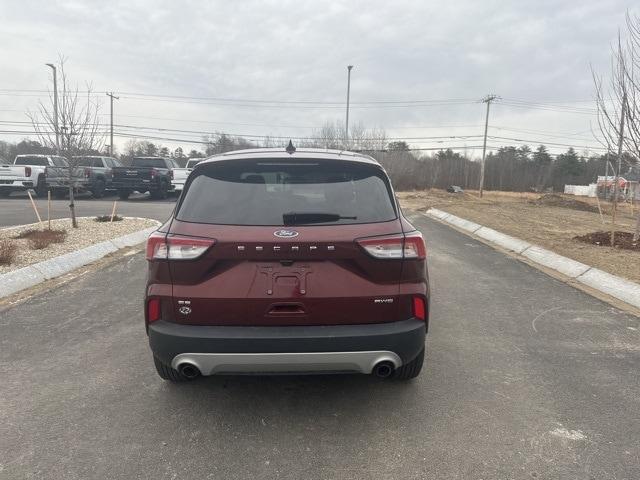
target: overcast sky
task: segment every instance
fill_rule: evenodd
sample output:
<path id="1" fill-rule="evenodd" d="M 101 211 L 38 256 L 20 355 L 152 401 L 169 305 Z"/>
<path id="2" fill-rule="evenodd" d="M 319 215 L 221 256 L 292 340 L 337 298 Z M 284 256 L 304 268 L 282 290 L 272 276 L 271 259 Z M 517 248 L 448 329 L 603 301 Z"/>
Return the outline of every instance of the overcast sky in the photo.
<path id="1" fill-rule="evenodd" d="M 28 128 L 7 121 L 26 121 L 25 110 L 36 106 L 40 94 L 26 91 L 51 89 L 49 69 L 43 64 L 55 61 L 60 53 L 67 57 L 67 74 L 79 85 L 89 80 L 104 99 L 102 113 L 108 114 L 107 89 L 122 96 L 116 103 L 115 124 L 122 125 L 254 135 L 305 136 L 328 120 L 343 121 L 346 92 L 346 65 L 353 64 L 351 95 L 351 122 L 385 129 L 389 137 L 409 137 L 412 147 L 480 145 L 479 138 L 449 139 L 441 143 L 415 137 L 482 134 L 485 105 L 473 102 L 492 92 L 505 99 L 492 107 L 490 135 L 528 140 L 532 147 L 543 141 L 582 146 L 597 145 L 589 131 L 594 120 L 590 66 L 606 74 L 609 61 L 609 47 L 633 2 L 613 0 L 553 1 L 350 1 L 336 2 L 304 1 L 24 1 L 4 0 L 0 3 L 2 58 L 0 77 L 0 117 L 5 131 Z M 372 105 L 363 102 L 444 100 L 465 100 L 465 103 Z M 149 135 L 198 140 L 201 135 L 147 130 Z M 509 105 L 513 100 L 554 104 L 543 109 Z M 186 142 L 161 141 L 172 148 L 180 144 L 187 150 L 200 146 Z M 156 97 L 140 98 L 140 94 L 202 98 L 197 100 Z M 491 145 L 524 143 L 516 141 L 493 139 Z M 15 140 L 23 135 L 0 134 L 0 139 Z M 282 102 L 325 102 L 310 109 L 311 105 Z M 268 107 L 248 100 L 271 101 Z M 118 137 L 116 144 L 121 147 L 127 139 Z M 560 145 L 550 150 L 566 150 Z"/>

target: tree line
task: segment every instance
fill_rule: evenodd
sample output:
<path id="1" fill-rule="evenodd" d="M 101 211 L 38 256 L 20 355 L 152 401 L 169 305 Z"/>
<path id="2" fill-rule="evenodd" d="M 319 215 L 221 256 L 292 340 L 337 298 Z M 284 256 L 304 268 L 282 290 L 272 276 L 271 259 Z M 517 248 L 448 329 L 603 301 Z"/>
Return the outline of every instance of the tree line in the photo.
<path id="1" fill-rule="evenodd" d="M 540 144 L 533 152 L 528 145 L 521 146 L 505 146 L 487 154 L 485 168 L 485 189 L 522 192 L 529 191 L 548 191 L 563 192 L 565 184 L 584 185 L 596 182 L 598 175 L 605 175 L 608 161 L 610 166 L 614 156 L 610 154 L 589 156 L 579 155 L 573 147 L 555 157 L 550 154 L 545 146 Z M 399 190 L 414 189 L 445 188 L 451 185 L 457 185 L 464 188 L 477 189 L 480 181 L 480 162 L 469 158 L 465 154 L 446 149 L 430 154 L 417 156 L 407 149 L 389 150 L 383 152 L 371 152 L 373 156 L 383 164 Z M 627 172 L 637 175 L 634 159 L 627 155 Z M 609 176 L 613 168 L 608 168 Z"/>
<path id="2" fill-rule="evenodd" d="M 413 150 L 408 143 L 401 141 L 388 142 L 384 131 L 358 128 L 349 145 L 336 133 L 342 130 L 334 125 L 312 133 L 308 139 L 299 142 L 298 147 L 349 149 L 369 154 L 385 166 L 397 190 L 440 188 L 456 185 L 470 189 L 478 188 L 480 174 L 480 162 L 462 153 L 447 149 L 428 154 Z M 596 181 L 598 175 L 604 175 L 607 168 L 606 164 L 614 165 L 615 155 L 609 154 L 584 157 L 572 148 L 553 157 L 543 144 L 533 150 L 527 145 L 502 147 L 487 154 L 485 173 L 485 189 L 490 190 L 517 191 L 563 191 L 565 184 L 585 185 Z M 243 138 L 219 133 L 206 136 L 200 149 L 171 148 L 146 140 L 131 139 L 126 143 L 121 153 L 116 155 L 126 166 L 135 156 L 163 156 L 173 158 L 183 166 L 189 158 L 202 158 L 232 150 L 270 146 L 280 146 L 282 141 L 269 140 L 261 142 L 252 142 Z M 9 160 L 20 154 L 55 153 L 35 140 L 23 140 L 16 143 L 0 141 L 0 156 Z M 623 176 L 637 167 L 635 160 L 631 155 L 625 153 Z M 97 155 L 106 153 L 94 150 L 83 153 Z M 614 170 L 609 166 L 609 174 Z"/>

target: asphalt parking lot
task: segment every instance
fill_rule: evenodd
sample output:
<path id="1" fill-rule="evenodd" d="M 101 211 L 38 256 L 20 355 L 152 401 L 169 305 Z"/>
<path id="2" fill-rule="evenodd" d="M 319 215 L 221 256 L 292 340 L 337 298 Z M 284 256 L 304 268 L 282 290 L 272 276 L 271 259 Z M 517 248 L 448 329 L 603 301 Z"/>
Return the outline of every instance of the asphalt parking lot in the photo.
<path id="1" fill-rule="evenodd" d="M 109 195 L 101 199 L 94 199 L 86 194 L 81 194 L 76 200 L 76 215 L 81 216 L 91 216 L 111 214 L 114 201 L 117 201 L 117 212 L 122 215 L 152 218 L 161 221 L 166 220 L 173 209 L 177 197 L 173 194 L 165 200 L 150 200 L 147 195 L 142 195 L 136 193 L 127 200 L 121 200 L 115 195 Z M 15 193 L 8 198 L 0 198 L 0 228 L 28 223 L 34 223 L 38 221 L 27 195 L 20 193 Z M 51 219 L 69 217 L 69 200 L 59 200 L 51 199 Z M 47 199 L 33 198 L 42 218 L 46 218 L 47 206 Z"/>
<path id="2" fill-rule="evenodd" d="M 212 377 L 184 385 L 168 385 L 156 376 L 144 331 L 141 304 L 146 272 L 143 254 L 132 254 L 18 305 L 0 310 L 0 373 L 0 478 L 25 478 L 320 479 L 535 479 L 640 479 L 640 320 L 434 221 L 415 217 L 427 240 L 433 299 L 426 368 L 417 380 L 406 384 L 360 376 L 260 377 Z"/>

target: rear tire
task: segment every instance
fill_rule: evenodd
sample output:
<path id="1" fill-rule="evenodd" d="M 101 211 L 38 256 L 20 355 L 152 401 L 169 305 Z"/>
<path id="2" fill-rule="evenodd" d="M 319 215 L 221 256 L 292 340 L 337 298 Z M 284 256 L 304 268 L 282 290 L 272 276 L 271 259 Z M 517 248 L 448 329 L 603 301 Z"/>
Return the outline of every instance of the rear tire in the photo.
<path id="1" fill-rule="evenodd" d="M 47 193 L 48 189 L 47 188 L 45 179 L 43 175 L 39 175 L 35 189 L 35 190 L 37 197 L 42 198 L 43 198 L 47 197 Z"/>
<path id="2" fill-rule="evenodd" d="M 3 188 L 4 189 L 0 189 L 0 198 L 8 198 L 10 195 L 12 190 Z"/>
<path id="3" fill-rule="evenodd" d="M 99 199 L 104 197 L 105 189 L 105 184 L 104 180 L 100 179 L 97 179 L 92 190 L 92 194 L 93 198 Z"/>
<path id="4" fill-rule="evenodd" d="M 403 365 L 395 371 L 394 378 L 401 380 L 409 380 L 417 377 L 420 373 L 422 369 L 424 361 L 425 349 L 424 351 L 424 347 L 418 355 L 417 355 L 415 359 L 408 363 Z"/>
<path id="5" fill-rule="evenodd" d="M 162 362 L 154 355 L 154 364 L 157 372 L 160 377 L 164 380 L 176 383 L 183 383 L 191 380 L 184 376 L 179 372 L 171 367 L 167 365 Z"/>
<path id="6" fill-rule="evenodd" d="M 150 191 L 150 195 L 152 199 L 161 199 L 163 200 L 167 198 L 168 194 L 168 186 L 166 182 L 162 181 L 159 186 L 158 189 Z"/>
<path id="7" fill-rule="evenodd" d="M 122 200 L 127 200 L 129 197 L 131 193 L 131 191 L 127 189 L 119 189 L 118 192 L 119 198 Z"/>
<path id="8" fill-rule="evenodd" d="M 65 198 L 67 194 L 67 190 L 65 189 L 54 189 L 52 192 L 53 197 L 56 199 L 65 199 Z"/>

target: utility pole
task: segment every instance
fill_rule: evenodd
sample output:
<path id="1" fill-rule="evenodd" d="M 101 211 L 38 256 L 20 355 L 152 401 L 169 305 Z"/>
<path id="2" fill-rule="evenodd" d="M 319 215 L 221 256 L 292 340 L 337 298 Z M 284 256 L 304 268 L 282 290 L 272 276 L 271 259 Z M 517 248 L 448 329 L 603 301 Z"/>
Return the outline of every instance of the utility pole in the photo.
<path id="1" fill-rule="evenodd" d="M 56 65 L 50 63 L 45 64 L 52 69 L 53 73 L 54 102 L 54 127 L 56 139 L 56 154 L 60 156 L 59 130 L 58 125 L 58 102 L 57 79 L 57 74 Z"/>
<path id="2" fill-rule="evenodd" d="M 615 228 L 617 209 L 619 189 L 619 179 L 622 163 L 622 153 L 624 136 L 627 96 L 626 91 L 623 91 L 622 106 L 620 110 L 620 123 L 618 143 L 617 162 L 617 169 L 615 173 L 614 193 L 612 213 L 611 245 L 612 249 L 615 246 Z"/>
<path id="3" fill-rule="evenodd" d="M 110 156 L 113 156 L 113 100 L 115 99 L 119 99 L 119 97 L 115 96 L 114 96 L 113 92 L 107 92 L 106 95 L 110 97 L 110 139 L 109 152 Z"/>
<path id="4" fill-rule="evenodd" d="M 345 131 L 345 138 L 346 146 L 348 149 L 349 139 L 349 118 L 350 96 L 350 83 L 351 71 L 354 65 L 347 65 L 348 73 L 347 96 L 346 112 Z"/>
<path id="5" fill-rule="evenodd" d="M 491 102 L 497 99 L 498 95 L 490 94 L 485 97 L 482 102 L 487 104 L 484 134 L 483 148 L 482 153 L 481 172 L 479 190 L 479 195 L 482 199 L 484 187 L 485 169 L 486 147 L 487 139 L 488 125 L 490 106 Z"/>

